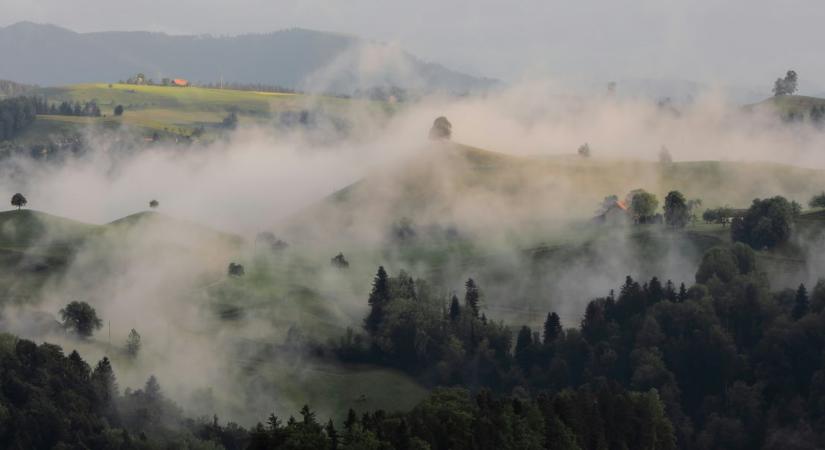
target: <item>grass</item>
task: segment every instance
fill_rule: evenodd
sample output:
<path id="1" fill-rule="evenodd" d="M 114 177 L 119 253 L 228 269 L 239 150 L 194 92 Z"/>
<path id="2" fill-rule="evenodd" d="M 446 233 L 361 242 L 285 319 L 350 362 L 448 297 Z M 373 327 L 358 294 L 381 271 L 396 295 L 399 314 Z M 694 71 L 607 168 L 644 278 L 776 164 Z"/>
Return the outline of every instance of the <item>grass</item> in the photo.
<path id="1" fill-rule="evenodd" d="M 94 126 L 114 128 L 126 126 L 138 129 L 147 135 L 157 132 L 189 136 L 199 127 L 205 128 L 207 132 L 217 133 L 216 126 L 231 112 L 237 112 L 241 124 L 266 123 L 275 115 L 283 111 L 297 111 L 319 107 L 333 113 L 346 111 L 355 102 L 382 109 L 383 104 L 364 100 L 352 100 L 323 96 L 312 96 L 300 94 L 245 91 L 191 87 L 151 86 L 119 84 L 92 83 L 36 89 L 30 94 L 47 98 L 50 103 L 95 101 L 105 117 L 95 118 L 64 116 L 39 116 L 34 125 L 15 140 L 27 144 L 42 142 L 43 137 L 78 132 L 83 126 Z M 114 108 L 118 105 L 124 106 L 125 110 L 122 116 L 114 116 Z"/>

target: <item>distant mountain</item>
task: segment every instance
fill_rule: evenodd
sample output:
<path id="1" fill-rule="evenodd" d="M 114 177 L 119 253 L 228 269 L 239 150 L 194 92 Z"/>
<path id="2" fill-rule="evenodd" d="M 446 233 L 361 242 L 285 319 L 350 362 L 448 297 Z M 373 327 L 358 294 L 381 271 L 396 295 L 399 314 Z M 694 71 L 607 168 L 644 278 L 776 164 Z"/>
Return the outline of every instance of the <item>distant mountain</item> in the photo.
<path id="1" fill-rule="evenodd" d="M 489 88 L 498 82 L 453 71 L 437 64 L 427 63 L 393 45 L 369 41 L 352 36 L 300 29 L 292 29 L 263 34 L 250 34 L 231 37 L 199 36 L 178 36 L 149 32 L 109 32 L 79 33 L 57 26 L 21 22 L 0 29 L 0 78 L 48 86 L 87 82 L 115 82 L 143 72 L 149 78 L 184 78 L 197 82 L 217 82 L 222 79 L 228 82 L 269 84 L 294 89 L 348 93 L 386 87 L 399 87 L 410 90 L 461 93 Z"/>

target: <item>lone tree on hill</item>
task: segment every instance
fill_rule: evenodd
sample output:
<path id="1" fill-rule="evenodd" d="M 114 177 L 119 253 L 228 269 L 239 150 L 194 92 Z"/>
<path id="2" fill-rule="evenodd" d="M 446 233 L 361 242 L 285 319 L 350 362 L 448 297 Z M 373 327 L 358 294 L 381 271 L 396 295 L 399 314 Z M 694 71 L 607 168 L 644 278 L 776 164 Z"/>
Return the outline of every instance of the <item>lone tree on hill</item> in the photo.
<path id="1" fill-rule="evenodd" d="M 124 107 L 120 104 L 115 107 L 113 112 L 114 114 L 114 116 L 122 116 L 122 115 L 124 111 Z"/>
<path id="2" fill-rule="evenodd" d="M 792 95 L 797 91 L 797 85 L 798 79 L 797 74 L 794 70 L 789 70 L 784 78 L 778 78 L 775 82 L 773 90 L 775 96 Z"/>
<path id="3" fill-rule="evenodd" d="M 150 208 L 154 209 L 158 207 L 159 206 L 159 202 L 156 200 L 154 199 L 149 202 L 149 204 Z"/>
<path id="4" fill-rule="evenodd" d="M 439 116 L 441 117 L 436 118 L 430 130 L 429 135 L 430 139 L 435 140 L 450 140 L 452 131 L 452 126 L 448 119 L 443 116 Z"/>
<path id="5" fill-rule="evenodd" d="M 97 315 L 95 309 L 85 302 L 81 302 L 73 301 L 60 310 L 60 314 L 63 321 L 63 326 L 68 330 L 73 331 L 78 334 L 81 338 L 87 338 L 91 336 L 94 331 L 102 327 L 102 321 Z"/>
<path id="6" fill-rule="evenodd" d="M 24 206 L 27 204 L 27 199 L 20 193 L 16 193 L 12 196 L 11 201 L 11 205 L 16 206 L 19 210 Z"/>
<path id="7" fill-rule="evenodd" d="M 349 263 L 344 256 L 343 253 L 339 252 L 335 257 L 331 258 L 331 263 L 334 267 L 339 268 L 347 268 L 349 267 Z"/>
<path id="8" fill-rule="evenodd" d="M 578 155 L 585 158 L 589 158 L 591 155 L 591 149 L 588 143 L 585 143 L 579 147 L 577 151 Z"/>
<path id="9" fill-rule="evenodd" d="M 244 275 L 245 273 L 244 266 L 238 263 L 230 262 L 229 266 L 228 267 L 227 272 L 229 276 L 240 277 Z"/>

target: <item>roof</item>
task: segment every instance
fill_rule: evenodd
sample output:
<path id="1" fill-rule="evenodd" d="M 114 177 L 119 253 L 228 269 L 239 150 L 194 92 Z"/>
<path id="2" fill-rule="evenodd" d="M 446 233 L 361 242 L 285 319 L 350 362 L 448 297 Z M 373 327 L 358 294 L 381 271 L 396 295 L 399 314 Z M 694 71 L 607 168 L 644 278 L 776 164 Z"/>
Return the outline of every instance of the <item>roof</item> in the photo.
<path id="1" fill-rule="evenodd" d="M 187 85 L 189 84 L 188 80 L 184 79 L 174 79 L 173 82 L 173 84 L 178 85 Z"/>
<path id="2" fill-rule="evenodd" d="M 627 211 L 628 208 L 625 202 L 621 200 L 619 200 L 615 202 L 615 206 L 616 206 L 623 210 Z"/>

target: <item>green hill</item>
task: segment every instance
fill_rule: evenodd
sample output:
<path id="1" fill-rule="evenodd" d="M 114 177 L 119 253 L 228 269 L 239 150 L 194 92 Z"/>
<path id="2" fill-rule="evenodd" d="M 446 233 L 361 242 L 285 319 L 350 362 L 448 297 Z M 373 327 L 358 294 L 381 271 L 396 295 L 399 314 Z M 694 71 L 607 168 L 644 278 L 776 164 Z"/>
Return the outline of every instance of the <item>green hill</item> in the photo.
<path id="1" fill-rule="evenodd" d="M 825 99 L 816 97 L 793 95 L 785 95 L 771 97 L 761 102 L 745 106 L 746 110 L 777 112 L 782 117 L 788 117 L 792 114 L 796 117 L 808 117 L 812 108 L 817 107 L 825 107 Z"/>

